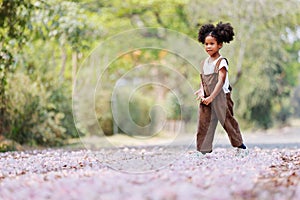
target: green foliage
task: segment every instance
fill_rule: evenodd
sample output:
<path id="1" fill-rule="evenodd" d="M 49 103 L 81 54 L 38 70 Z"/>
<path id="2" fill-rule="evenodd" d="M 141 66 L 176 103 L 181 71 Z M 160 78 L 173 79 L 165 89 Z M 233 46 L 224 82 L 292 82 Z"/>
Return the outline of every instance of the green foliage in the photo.
<path id="1" fill-rule="evenodd" d="M 101 3 L 101 7 L 95 7 L 100 4 L 95 0 L 90 0 L 85 4 L 83 0 L 82 3 L 89 7 L 89 9 L 93 10 L 101 14 L 99 19 L 102 24 L 105 31 L 109 36 L 116 33 L 133 28 L 152 27 L 162 27 L 177 30 L 181 32 L 188 33 L 192 34 L 191 24 L 189 22 L 189 17 L 186 8 L 188 1 L 186 0 L 170 0 L 166 1 L 158 0 L 146 1 L 124 0 L 122 2 L 119 0 L 105 1 Z"/>
<path id="2" fill-rule="evenodd" d="M 103 132 L 103 134 L 108 136 L 113 135 L 114 132 L 113 127 L 113 121 L 111 107 L 111 93 L 107 91 L 101 91 L 101 92 L 96 94 L 95 101 L 95 113 L 97 117 L 97 121 L 99 124 L 99 125 Z M 91 134 L 89 133 L 88 133 L 86 134 Z"/>
<path id="3" fill-rule="evenodd" d="M 1 70 L 4 67 L 8 68 L 12 63 L 14 61 L 12 53 L 17 53 L 25 43 L 27 38 L 27 35 L 25 30 L 31 27 L 30 20 L 31 14 L 34 9 L 33 3 L 29 0 L 13 0 L 15 1 L 7 0 L 3 0 L 0 5 L 1 5 L 0 10 L 0 43 L 1 51 L 0 55 L 1 61 Z"/>
<path id="4" fill-rule="evenodd" d="M 28 76 L 18 73 L 16 73 L 9 77 L 8 92 L 8 118 L 10 122 L 10 130 L 4 135 L 8 138 L 18 142 L 21 144 L 54 146 L 52 145 L 60 145 L 66 137 L 65 128 L 61 125 L 61 121 L 64 117 L 64 113 L 56 112 L 53 108 L 54 106 L 49 101 L 50 94 L 41 83 L 31 81 Z"/>
<path id="5" fill-rule="evenodd" d="M 0 2 L 0 135 L 8 129 L 8 122 L 6 118 L 7 112 L 6 108 L 7 100 L 6 96 L 7 74 L 14 70 L 15 64 L 15 55 L 19 53 L 22 47 L 25 43 L 27 38 L 25 31 L 27 28 L 31 27 L 30 23 L 31 11 L 33 10 L 33 6 L 30 0 L 13 0 L 15 1 L 8 0 L 4 0 Z"/>
<path id="6" fill-rule="evenodd" d="M 287 80 L 290 85 L 294 86 L 295 89 L 291 93 L 291 101 L 286 102 L 285 109 L 283 110 L 288 110 L 290 114 L 291 113 L 296 117 L 300 117 L 300 91 L 299 80 L 300 63 L 299 65 L 300 59 L 299 53 L 300 45 L 300 35 L 292 32 L 291 30 L 287 31 L 290 35 L 291 38 L 289 42 L 285 47 L 287 50 L 292 59 L 288 66 L 286 70 L 286 74 Z M 296 29 L 300 28 L 298 25 Z"/>
<path id="7" fill-rule="evenodd" d="M 114 122 L 113 121 L 112 113 L 110 112 L 108 113 L 101 113 L 103 114 L 99 113 L 99 114 L 101 117 L 99 121 L 99 123 L 104 135 L 109 136 L 113 135 L 114 134 L 113 125 Z"/>
<path id="8" fill-rule="evenodd" d="M 181 107 L 176 96 L 171 92 L 170 92 L 167 94 L 166 101 L 167 115 L 168 119 L 176 120 L 180 120 L 181 118 Z"/>
<path id="9" fill-rule="evenodd" d="M 118 93 L 116 98 L 114 104 L 116 111 L 114 118 L 118 121 L 118 132 L 125 132 L 130 135 L 130 134 L 134 135 L 136 133 L 128 133 L 127 130 L 137 130 L 132 128 L 132 126 L 145 127 L 149 128 L 144 132 L 142 136 L 149 136 L 155 130 L 157 121 L 154 120 L 157 119 L 158 111 L 154 109 L 152 111 L 154 104 L 154 99 L 146 96 L 139 92 L 135 92 L 129 99 L 130 90 L 125 88 Z M 105 135 L 111 135 L 113 132 L 113 123 L 111 103 L 111 96 L 109 92 L 104 91 L 101 95 L 101 99 L 100 97 L 96 98 L 99 99 L 96 104 L 96 110 L 100 125 Z M 127 112 L 129 112 L 129 118 L 125 117 Z M 152 122 L 152 126 L 147 127 Z"/>
<path id="10" fill-rule="evenodd" d="M 4 100 L 6 80 L 6 74 L 10 71 L 14 70 L 15 65 L 14 65 L 16 54 L 17 56 L 28 38 L 26 30 L 31 28 L 30 18 L 34 7 L 30 0 L 13 0 L 15 1 L 7 0 L 3 0 L 0 4 L 0 66 L 0 85 L 1 83 L 0 92 L 0 97 Z"/>
<path id="11" fill-rule="evenodd" d="M 0 133 L 21 143 L 32 144 L 53 145 L 62 144 L 65 138 L 78 136 L 73 122 L 71 98 L 71 91 L 78 65 L 89 53 L 90 49 L 98 43 L 115 34 L 132 28 L 155 27 L 163 27 L 184 33 L 196 40 L 199 25 L 210 22 L 231 22 L 235 30 L 235 40 L 229 45 L 224 45 L 221 53 L 230 60 L 230 81 L 234 86 L 233 94 L 236 104 L 237 116 L 247 125 L 267 128 L 276 122 L 284 123 L 292 113 L 299 117 L 299 98 L 295 89 L 299 84 L 299 34 L 299 21 L 300 17 L 299 0 L 283 1 L 278 0 L 272 1 L 224 1 L 172 0 L 168 1 L 156 0 L 151 1 L 121 0 L 104 1 L 90 0 L 1 0 L 0 5 Z M 199 84 L 199 76 L 195 77 L 184 61 L 172 58 L 171 54 L 161 50 L 137 50 L 124 55 L 110 66 L 103 82 L 103 101 L 98 101 L 95 106 L 97 115 L 104 134 L 113 134 L 113 121 L 111 112 L 110 89 L 119 78 L 135 66 L 151 62 L 172 64 L 177 66 L 176 70 L 194 85 Z M 158 74 L 153 67 L 150 73 L 161 80 L 166 79 L 177 88 L 183 99 L 192 99 L 187 103 L 180 105 L 175 96 L 162 91 L 161 96 L 167 100 L 169 120 L 181 117 L 186 123 L 197 117 L 193 95 L 187 93 L 178 81 L 166 71 Z M 159 109 L 151 110 L 156 99 L 138 93 L 128 102 L 132 119 L 138 126 L 145 126 L 151 122 L 149 112 L 156 116 L 160 116 Z M 148 88 L 142 91 L 155 96 L 156 89 Z M 121 113 L 125 106 L 120 97 L 118 104 Z M 56 79 L 62 75 L 67 76 L 60 83 Z M 90 129 L 94 129 L 99 124 L 89 124 Z M 143 77 L 147 72 L 142 72 L 136 75 Z M 291 103 L 291 94 L 295 95 Z"/>
<path id="12" fill-rule="evenodd" d="M 88 44 L 86 38 L 93 39 L 95 35 L 98 36 L 87 19 L 86 14 L 78 5 L 70 1 L 63 1 L 57 0 L 47 1 L 37 0 L 33 1 L 29 0 L 18 0 L 10 1 L 5 0 L 0 2 L 0 13 L 1 17 L 0 22 L 0 45 L 1 49 L 0 54 L 0 79 L 1 83 L 0 90 L 0 134 L 24 144 L 53 146 L 63 144 L 65 139 L 69 137 L 78 137 L 78 135 L 73 121 L 71 95 L 72 82 L 57 83 L 56 74 L 57 63 L 64 62 L 68 62 L 67 57 L 75 51 L 80 56 L 79 52 L 87 48 Z M 61 61 L 58 47 L 64 51 L 65 60 Z M 25 82 L 23 83 L 13 79 L 16 76 Z M 76 62 L 73 66 L 76 74 Z M 63 48 L 57 45 L 57 40 L 59 45 L 63 45 Z M 25 73 L 22 77 L 19 73 Z M 18 95 L 14 93 L 19 90 Z"/>
<path id="13" fill-rule="evenodd" d="M 138 126 L 144 127 L 151 123 L 150 115 L 150 111 L 154 100 L 148 97 L 141 93 L 137 92 L 135 92 L 135 93 L 130 100 L 129 103 L 129 111 L 131 115 L 133 122 Z M 124 103 L 128 103 L 123 101 L 123 98 L 121 98 L 117 101 L 121 104 L 124 102 Z M 153 116 L 153 120 L 155 117 L 156 116 Z M 120 95 L 120 97 L 122 96 L 124 95 Z M 123 105 L 126 106 L 125 104 Z"/>
<path id="14" fill-rule="evenodd" d="M 65 129 L 65 133 L 66 137 L 77 138 L 75 137 L 83 136 L 83 133 L 77 131 L 76 127 L 74 123 L 72 107 L 71 91 L 71 87 L 66 84 L 61 83 L 61 84 L 55 83 L 57 84 L 53 84 L 52 88 L 50 89 L 51 93 L 48 100 L 50 107 L 52 108 L 51 111 L 60 115 L 61 117 L 60 122 L 61 120 L 61 126 Z"/>
<path id="15" fill-rule="evenodd" d="M 49 39 L 54 39 L 59 42 L 60 45 L 69 45 L 75 51 L 80 51 L 83 49 L 89 48 L 88 47 L 87 39 L 91 39 L 96 37 L 100 33 L 94 30 L 98 29 L 89 21 L 85 12 L 77 2 L 55 0 L 51 0 L 46 3 L 36 2 L 35 5 L 39 8 L 34 14 L 31 20 L 35 28 L 36 38 L 42 38 L 45 40 Z"/>
<path id="16" fill-rule="evenodd" d="M 132 122 L 128 123 L 128 119 L 120 117 L 119 119 L 121 128 L 124 127 L 129 130 L 132 125 L 132 123 L 136 126 L 138 127 L 142 127 L 146 128 L 146 129 L 145 133 L 144 131 L 141 136 L 151 136 L 155 131 L 158 121 L 155 120 L 159 118 L 158 113 L 159 115 L 158 110 L 153 107 L 155 102 L 155 99 L 143 94 L 143 93 L 136 91 L 129 99 L 129 96 L 132 92 L 129 90 L 124 90 L 118 95 L 117 102 L 117 106 L 119 114 L 127 112 L 124 110 L 129 108 L 129 111 Z M 129 102 L 123 100 L 128 98 Z M 134 136 L 134 133 L 130 133 L 128 134 L 133 134 Z"/>
<path id="17" fill-rule="evenodd" d="M 300 86 L 298 86 L 295 90 L 293 95 L 292 98 L 292 103 L 291 105 L 293 109 L 293 112 L 294 116 L 300 118 Z"/>

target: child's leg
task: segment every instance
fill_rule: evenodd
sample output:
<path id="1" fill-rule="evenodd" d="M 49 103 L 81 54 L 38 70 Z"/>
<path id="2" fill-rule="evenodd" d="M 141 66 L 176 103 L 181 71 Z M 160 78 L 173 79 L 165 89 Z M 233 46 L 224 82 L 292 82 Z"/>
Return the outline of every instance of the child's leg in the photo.
<path id="1" fill-rule="evenodd" d="M 229 137 L 231 143 L 233 147 L 238 147 L 242 145 L 243 143 L 243 141 L 239 126 L 239 125 L 236 119 L 234 118 L 233 113 L 233 101 L 232 101 L 230 93 L 226 94 L 227 105 L 226 110 L 226 116 L 225 121 L 222 125 Z"/>
<path id="2" fill-rule="evenodd" d="M 207 152 L 211 152 L 213 147 L 213 141 L 215 133 L 216 128 L 218 121 L 216 117 L 215 119 L 211 119 L 211 121 L 205 138 L 201 146 L 201 150 L 200 151 L 205 153 Z"/>
<path id="3" fill-rule="evenodd" d="M 212 145 L 216 127 L 218 121 L 216 116 L 214 112 L 212 112 L 211 107 L 212 106 L 201 105 L 200 104 L 199 115 L 199 119 L 197 135 L 197 150 L 204 153 L 213 151 L 212 150 Z"/>

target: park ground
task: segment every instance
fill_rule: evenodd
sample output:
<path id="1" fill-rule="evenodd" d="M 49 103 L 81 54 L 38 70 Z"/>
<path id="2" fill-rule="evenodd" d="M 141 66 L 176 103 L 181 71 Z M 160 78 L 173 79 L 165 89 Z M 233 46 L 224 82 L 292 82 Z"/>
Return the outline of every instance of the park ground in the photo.
<path id="1" fill-rule="evenodd" d="M 245 156 L 238 155 L 235 148 L 230 147 L 227 137 L 221 133 L 216 134 L 213 153 L 204 155 L 197 155 L 194 149 L 194 134 L 184 134 L 170 137 L 164 136 L 143 139 L 129 137 L 125 135 L 117 135 L 110 137 L 104 137 L 81 138 L 81 144 L 62 149 L 47 149 L 0 153 L 0 199 L 113 199 L 156 199 L 160 200 L 193 199 L 300 199 L 300 152 L 299 148 L 300 140 L 300 126 L 291 126 L 283 128 L 265 131 L 257 131 L 253 133 L 244 133 L 244 139 L 249 148 L 249 154 Z"/>

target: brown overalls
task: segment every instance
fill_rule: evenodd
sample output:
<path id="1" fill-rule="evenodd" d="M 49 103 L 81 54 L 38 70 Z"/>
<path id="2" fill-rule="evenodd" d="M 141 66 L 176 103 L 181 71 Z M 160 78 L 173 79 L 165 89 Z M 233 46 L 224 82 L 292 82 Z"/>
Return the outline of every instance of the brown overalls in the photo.
<path id="1" fill-rule="evenodd" d="M 211 152 L 213 140 L 218 120 L 219 121 L 227 133 L 229 137 L 232 146 L 235 147 L 241 146 L 243 142 L 238 123 L 233 116 L 233 102 L 230 93 L 225 94 L 222 87 L 220 92 L 212 102 L 208 106 L 200 102 L 199 114 L 199 118 L 197 134 L 197 150 L 203 152 Z M 219 64 L 223 58 L 220 58 L 216 64 L 215 69 L 213 74 L 205 75 L 203 71 L 204 61 L 201 62 L 200 69 L 200 74 L 203 87 L 204 91 L 204 96 L 207 97 L 212 93 L 218 81 Z"/>

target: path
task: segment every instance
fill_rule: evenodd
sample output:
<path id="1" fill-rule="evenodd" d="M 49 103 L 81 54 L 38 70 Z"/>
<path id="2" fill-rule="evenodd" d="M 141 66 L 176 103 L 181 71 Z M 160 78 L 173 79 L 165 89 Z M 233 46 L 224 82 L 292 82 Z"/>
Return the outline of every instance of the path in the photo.
<path id="1" fill-rule="evenodd" d="M 300 199 L 300 161 L 299 138 L 295 130 L 290 130 L 283 135 L 264 133 L 258 133 L 254 135 L 245 135 L 245 139 L 251 148 L 248 157 L 235 156 L 236 150 L 228 146 L 227 137 L 217 134 L 215 148 L 213 153 L 198 157 L 193 150 L 191 136 L 185 135 L 175 142 L 171 140 L 171 145 L 164 146 L 153 138 L 143 141 L 144 145 L 134 146 L 113 147 L 119 142 L 116 140 L 126 136 L 119 136 L 106 139 L 102 142 L 113 146 L 96 150 L 68 150 L 58 149 L 38 150 L 23 152 L 9 152 L 0 154 L 0 199 L 91 199 L 112 200 L 127 199 L 134 200 L 151 199 L 158 200 L 165 199 L 169 200 L 194 199 L 280 199 Z M 286 146 L 286 148 L 276 148 L 277 144 Z M 126 141 L 132 144 L 140 140 Z M 253 147 L 261 144 L 263 148 Z M 97 145 L 100 140 L 93 140 Z M 169 142 L 165 137 L 165 142 Z"/>
<path id="2" fill-rule="evenodd" d="M 99 152 L 87 151 L 45 150 L 41 151 L 6 153 L 0 154 L 0 180 L 0 199 L 108 199 L 112 200 L 125 199 L 137 200 L 148 199 L 258 199 L 300 199 L 300 153 L 298 149 L 264 150 L 256 148 L 251 151 L 249 155 L 243 158 L 235 156 L 233 149 L 216 148 L 212 154 L 200 157 L 196 157 L 193 152 L 185 152 L 176 161 L 168 149 L 130 148 L 120 148 L 114 151 L 104 150 Z M 109 155 L 108 159 L 100 157 L 105 155 Z"/>
<path id="3" fill-rule="evenodd" d="M 118 134 L 113 136 L 103 137 L 96 137 L 82 138 L 81 141 L 77 147 L 82 148 L 86 147 L 86 148 L 90 149 L 101 147 L 112 147 L 135 146 L 155 145 L 180 146 L 187 146 L 191 149 L 195 149 L 195 134 L 180 133 L 179 135 L 163 135 L 155 137 L 145 138 L 144 139 L 132 137 L 126 136 L 128 135 Z M 249 132 L 243 133 L 243 137 L 246 145 L 250 148 L 258 147 L 263 148 L 300 148 L 300 126 L 296 126 L 294 127 L 287 127 L 279 129 L 264 131 Z M 214 147 L 221 147 L 230 148 L 230 143 L 228 138 L 226 134 L 221 132 L 217 132 L 215 136 L 214 141 Z"/>

